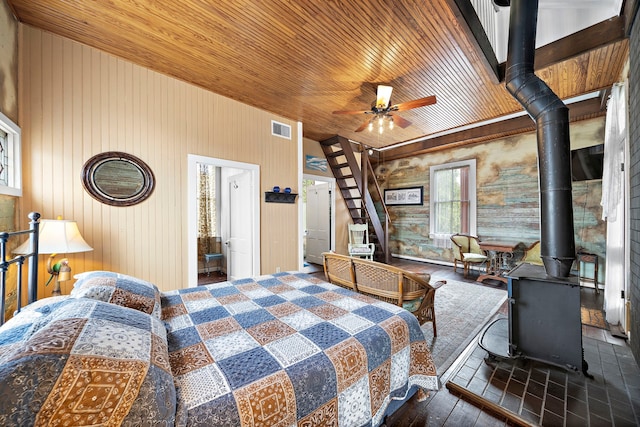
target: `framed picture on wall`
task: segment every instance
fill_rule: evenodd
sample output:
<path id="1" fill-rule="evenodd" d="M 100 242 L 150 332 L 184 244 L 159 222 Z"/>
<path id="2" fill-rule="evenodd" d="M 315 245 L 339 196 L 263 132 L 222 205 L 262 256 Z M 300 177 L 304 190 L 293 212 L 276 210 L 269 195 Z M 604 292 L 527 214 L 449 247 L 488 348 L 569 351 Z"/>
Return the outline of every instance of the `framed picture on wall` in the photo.
<path id="1" fill-rule="evenodd" d="M 312 170 L 316 170 L 326 172 L 327 170 L 327 162 L 326 158 L 319 157 L 310 155 L 306 155 L 305 160 L 305 168 Z"/>
<path id="2" fill-rule="evenodd" d="M 423 186 L 418 187 L 413 187 L 393 189 L 385 189 L 384 192 L 385 205 L 423 205 Z"/>

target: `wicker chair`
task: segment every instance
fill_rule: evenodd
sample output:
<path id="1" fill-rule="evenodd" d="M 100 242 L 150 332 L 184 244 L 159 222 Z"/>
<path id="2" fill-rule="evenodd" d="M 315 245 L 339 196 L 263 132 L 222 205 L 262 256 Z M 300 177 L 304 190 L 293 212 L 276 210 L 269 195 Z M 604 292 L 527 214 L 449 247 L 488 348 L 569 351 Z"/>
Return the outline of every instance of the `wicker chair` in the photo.
<path id="1" fill-rule="evenodd" d="M 394 266 L 364 259 L 331 253 L 323 253 L 325 276 L 329 282 L 348 288 L 369 296 L 401 307 L 414 314 L 421 325 L 427 322 L 432 322 L 434 335 L 437 336 L 436 316 L 434 308 L 435 290 L 447 282 L 439 281 L 432 285 L 429 283 L 430 275 L 411 273 Z"/>
<path id="2" fill-rule="evenodd" d="M 351 257 L 330 252 L 331 253 L 323 253 L 323 262 L 325 277 L 328 282 L 356 291 L 356 283 L 353 274 L 353 270 L 351 262 L 352 258 Z"/>
<path id="3" fill-rule="evenodd" d="M 429 321 L 433 323 L 434 336 L 437 336 L 436 318 L 434 307 L 435 291 L 446 282 L 438 282 L 435 286 L 429 284 L 430 275 L 426 274 L 419 276 L 396 267 L 379 262 L 353 258 L 352 262 L 357 290 L 359 292 L 404 308 L 415 315 L 421 325 Z"/>
<path id="4" fill-rule="evenodd" d="M 454 256 L 454 272 L 457 272 L 457 263 L 459 262 L 463 263 L 464 277 L 467 278 L 469 270 L 470 264 L 481 264 L 487 261 L 487 254 L 480 248 L 477 237 L 468 235 L 458 234 L 453 234 L 451 239 L 455 246 L 453 250 Z"/>

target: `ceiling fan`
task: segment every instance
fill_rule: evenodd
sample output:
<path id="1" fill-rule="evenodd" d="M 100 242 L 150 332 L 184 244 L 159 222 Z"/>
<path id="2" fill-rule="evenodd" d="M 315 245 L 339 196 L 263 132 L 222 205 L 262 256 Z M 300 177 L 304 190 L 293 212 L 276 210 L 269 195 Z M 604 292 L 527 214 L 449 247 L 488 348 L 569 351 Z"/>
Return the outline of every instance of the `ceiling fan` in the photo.
<path id="1" fill-rule="evenodd" d="M 437 103 L 434 95 L 389 106 L 393 88 L 390 86 L 378 85 L 377 90 L 377 98 L 375 104 L 370 110 L 346 111 L 334 111 L 333 114 L 370 114 L 374 116 L 363 123 L 355 132 L 359 132 L 368 127 L 370 131 L 377 122 L 379 129 L 381 134 L 386 123 L 389 128 L 393 128 L 394 124 L 404 128 L 410 126 L 411 122 L 393 113 L 412 109 Z"/>

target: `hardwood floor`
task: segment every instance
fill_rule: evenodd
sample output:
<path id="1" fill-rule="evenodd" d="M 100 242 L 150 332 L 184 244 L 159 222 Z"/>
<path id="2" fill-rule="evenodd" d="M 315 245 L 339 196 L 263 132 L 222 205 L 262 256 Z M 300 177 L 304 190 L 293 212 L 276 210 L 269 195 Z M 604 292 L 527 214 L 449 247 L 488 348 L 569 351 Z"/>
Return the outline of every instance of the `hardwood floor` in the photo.
<path id="1" fill-rule="evenodd" d="M 227 275 L 222 272 L 212 272 L 210 273 L 202 273 L 198 274 L 198 286 L 214 283 L 222 282 L 227 280 Z"/>

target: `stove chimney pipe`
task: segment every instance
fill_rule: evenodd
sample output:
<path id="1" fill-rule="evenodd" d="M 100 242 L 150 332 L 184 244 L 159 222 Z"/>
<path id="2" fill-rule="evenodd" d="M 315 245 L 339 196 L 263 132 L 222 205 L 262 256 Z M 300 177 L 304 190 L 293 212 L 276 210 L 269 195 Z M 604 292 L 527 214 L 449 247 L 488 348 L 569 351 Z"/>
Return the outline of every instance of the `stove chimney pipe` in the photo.
<path id="1" fill-rule="evenodd" d="M 554 277 L 568 277 L 575 257 L 570 150 L 569 117 L 568 108 L 546 84 L 534 74 L 535 41 L 538 10 L 538 0 L 511 0 L 507 65 L 505 79 L 507 89 L 522 106 L 536 123 L 537 133 L 540 198 L 541 255 L 547 275 Z"/>

